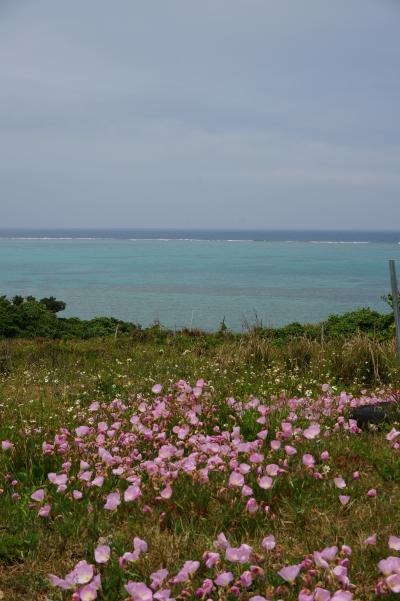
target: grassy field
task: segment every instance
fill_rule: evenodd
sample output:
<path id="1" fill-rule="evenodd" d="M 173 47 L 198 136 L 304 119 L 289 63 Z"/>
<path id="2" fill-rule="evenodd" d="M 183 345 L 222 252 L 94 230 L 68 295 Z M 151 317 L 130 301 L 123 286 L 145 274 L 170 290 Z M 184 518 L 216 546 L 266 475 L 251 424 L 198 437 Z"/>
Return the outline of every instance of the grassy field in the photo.
<path id="1" fill-rule="evenodd" d="M 398 423 L 390 423 L 375 431 L 360 431 L 349 418 L 352 405 L 399 399 L 400 375 L 396 367 L 394 341 L 376 342 L 364 336 L 322 344 L 302 338 L 276 345 L 251 333 L 241 338 L 192 334 L 140 341 L 127 337 L 81 341 L 0 341 L 0 513 L 0 600 L 102 600 L 233 599 L 323 601 L 373 600 L 381 592 L 386 600 L 399 597 L 400 559 L 378 565 L 386 556 L 400 557 L 400 435 Z"/>

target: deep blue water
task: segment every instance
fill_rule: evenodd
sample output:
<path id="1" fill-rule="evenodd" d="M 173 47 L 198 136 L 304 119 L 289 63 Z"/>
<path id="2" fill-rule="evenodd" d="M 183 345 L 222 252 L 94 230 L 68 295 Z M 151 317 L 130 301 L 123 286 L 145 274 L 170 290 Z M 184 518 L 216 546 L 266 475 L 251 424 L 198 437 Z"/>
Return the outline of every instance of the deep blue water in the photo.
<path id="1" fill-rule="evenodd" d="M 363 306 L 386 310 L 381 296 L 389 291 L 388 258 L 398 259 L 400 268 L 400 232 L 264 231 L 110 230 L 0 230 L 0 294 L 45 296 L 54 295 L 67 302 L 66 314 L 86 318 L 102 315 L 110 315 L 146 325 L 157 319 L 169 327 L 196 326 L 208 329 L 216 329 L 224 316 L 230 329 L 241 330 L 244 321 L 254 321 L 256 315 L 266 325 L 279 325 L 293 321 L 316 322 L 333 313 L 339 313 Z"/>

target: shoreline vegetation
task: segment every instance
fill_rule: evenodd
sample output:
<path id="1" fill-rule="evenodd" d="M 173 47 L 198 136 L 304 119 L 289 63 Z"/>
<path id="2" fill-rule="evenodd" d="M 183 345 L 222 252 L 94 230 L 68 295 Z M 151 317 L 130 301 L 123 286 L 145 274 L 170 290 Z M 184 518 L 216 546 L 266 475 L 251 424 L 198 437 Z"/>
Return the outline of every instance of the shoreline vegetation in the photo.
<path id="1" fill-rule="evenodd" d="M 0 297 L 0 338 L 55 339 L 87 339 L 100 337 L 128 335 L 136 339 L 166 338 L 177 334 L 191 336 L 213 337 L 223 335 L 232 339 L 255 333 L 261 337 L 273 341 L 284 341 L 301 337 L 316 341 L 321 341 L 363 334 L 377 341 L 389 340 L 395 333 L 393 312 L 381 313 L 366 307 L 341 314 L 330 315 L 327 319 L 317 324 L 293 322 L 281 327 L 265 327 L 255 314 L 255 323 L 243 322 L 243 332 L 232 332 L 223 316 L 218 330 L 213 332 L 195 328 L 169 329 L 157 321 L 146 327 L 137 323 L 120 320 L 113 317 L 102 316 L 87 320 L 76 317 L 60 318 L 59 313 L 65 310 L 66 303 L 51 296 L 39 300 L 32 296 L 25 297 L 17 296 L 10 298 L 4 295 Z M 382 298 L 391 306 L 391 295 Z"/>

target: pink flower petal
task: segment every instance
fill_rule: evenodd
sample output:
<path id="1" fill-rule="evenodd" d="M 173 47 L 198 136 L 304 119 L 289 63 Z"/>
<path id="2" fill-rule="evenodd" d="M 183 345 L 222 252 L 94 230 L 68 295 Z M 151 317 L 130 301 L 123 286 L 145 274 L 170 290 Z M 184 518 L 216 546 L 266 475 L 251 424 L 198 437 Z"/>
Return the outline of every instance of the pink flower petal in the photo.
<path id="1" fill-rule="evenodd" d="M 125 502 L 130 502 L 135 500 L 140 497 L 142 493 L 141 492 L 140 488 L 136 485 L 131 485 L 125 490 L 124 494 L 124 498 Z"/>
<path id="2" fill-rule="evenodd" d="M 376 540 L 377 538 L 376 534 L 374 534 L 366 538 L 363 542 L 364 545 L 374 545 L 376 544 Z"/>
<path id="3" fill-rule="evenodd" d="M 124 586 L 129 595 L 132 597 L 133 601 L 152 601 L 153 597 L 153 593 L 150 588 L 149 588 L 142 582 L 134 582 L 130 581 Z"/>
<path id="4" fill-rule="evenodd" d="M 79 596 L 81 601 L 93 601 L 98 598 L 97 597 L 97 591 L 96 586 L 92 583 L 86 585 L 79 590 Z"/>
<path id="5" fill-rule="evenodd" d="M 399 537 L 392 535 L 389 538 L 388 544 L 389 548 L 394 549 L 392 550 L 400 551 L 400 537 Z"/>
<path id="6" fill-rule="evenodd" d="M 386 578 L 386 583 L 391 591 L 395 593 L 400 593 L 400 574 L 392 574 Z"/>
<path id="7" fill-rule="evenodd" d="M 85 561 L 81 561 L 75 566 L 74 570 L 75 582 L 78 584 L 86 584 L 90 582 L 93 578 L 94 572 L 93 566 L 89 564 Z"/>
<path id="8" fill-rule="evenodd" d="M 312 424 L 311 426 L 304 430 L 303 434 L 305 438 L 310 440 L 316 438 L 320 433 L 320 429 L 321 431 L 319 424 Z"/>
<path id="9" fill-rule="evenodd" d="M 7 451 L 12 449 L 14 447 L 13 443 L 12 443 L 8 440 L 3 440 L 1 443 L 1 447 L 3 451 Z"/>
<path id="10" fill-rule="evenodd" d="M 298 565 L 294 565 L 290 566 L 287 566 L 281 569 L 278 573 L 281 577 L 281 578 L 290 583 L 293 583 L 296 579 L 300 571 L 300 566 Z"/>
<path id="11" fill-rule="evenodd" d="M 100 545 L 95 549 L 94 556 L 95 554 L 95 559 L 97 563 L 102 564 L 106 563 L 110 560 L 111 551 L 110 547 L 107 545 Z"/>
<path id="12" fill-rule="evenodd" d="M 51 505 L 47 504 L 40 508 L 38 515 L 40 517 L 48 517 L 51 511 Z"/>
<path id="13" fill-rule="evenodd" d="M 119 492 L 114 492 L 116 493 L 111 493 L 107 496 L 106 503 L 104 506 L 105 509 L 110 510 L 114 510 L 120 505 L 121 501 Z"/>
<path id="14" fill-rule="evenodd" d="M 261 488 L 265 490 L 272 488 L 273 484 L 273 480 L 272 478 L 268 476 L 264 476 L 258 480 L 258 483 Z"/>
<path id="15" fill-rule="evenodd" d="M 225 587 L 230 584 L 234 578 L 233 574 L 230 572 L 223 572 L 213 581 L 219 586 Z"/>
<path id="16" fill-rule="evenodd" d="M 38 489 L 33 493 L 31 494 L 31 498 L 35 501 L 40 502 L 44 499 L 45 495 L 45 493 L 44 489 Z"/>
<path id="17" fill-rule="evenodd" d="M 275 538 L 273 534 L 269 535 L 262 540 L 262 547 L 267 550 L 272 550 L 275 548 L 276 544 Z"/>

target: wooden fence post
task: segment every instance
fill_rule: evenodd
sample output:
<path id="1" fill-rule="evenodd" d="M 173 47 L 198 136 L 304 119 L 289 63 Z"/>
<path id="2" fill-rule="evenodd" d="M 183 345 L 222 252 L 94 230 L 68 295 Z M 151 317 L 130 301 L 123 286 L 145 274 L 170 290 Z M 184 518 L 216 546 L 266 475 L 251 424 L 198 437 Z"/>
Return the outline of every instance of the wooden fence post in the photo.
<path id="1" fill-rule="evenodd" d="M 390 277 L 391 281 L 392 296 L 392 300 L 394 315 L 396 331 L 397 351 L 397 356 L 398 362 L 400 365 L 400 316 L 399 297 L 399 293 L 397 281 L 396 269 L 394 260 L 389 260 Z"/>

